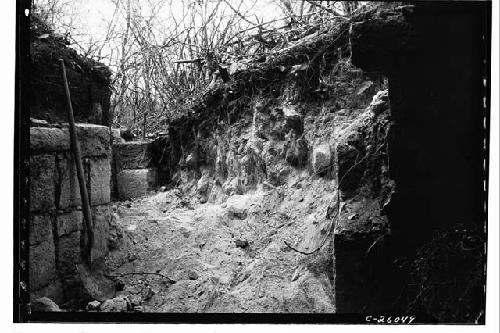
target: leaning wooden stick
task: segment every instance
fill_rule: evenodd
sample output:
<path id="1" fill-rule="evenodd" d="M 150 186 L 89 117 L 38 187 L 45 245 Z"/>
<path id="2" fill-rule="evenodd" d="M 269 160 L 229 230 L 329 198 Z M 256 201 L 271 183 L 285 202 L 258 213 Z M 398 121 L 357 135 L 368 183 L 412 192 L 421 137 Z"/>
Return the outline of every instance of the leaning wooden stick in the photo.
<path id="1" fill-rule="evenodd" d="M 70 138 L 71 140 L 71 148 L 75 162 L 82 204 L 82 208 L 87 234 L 87 242 L 82 255 L 89 267 L 91 263 L 91 250 L 93 246 L 94 238 L 92 223 L 92 218 L 88 194 L 85 180 L 81 155 L 80 146 L 77 137 L 75 124 L 72 105 L 70 92 L 66 75 L 66 71 L 63 59 L 59 59 L 65 91 L 68 114 Z"/>

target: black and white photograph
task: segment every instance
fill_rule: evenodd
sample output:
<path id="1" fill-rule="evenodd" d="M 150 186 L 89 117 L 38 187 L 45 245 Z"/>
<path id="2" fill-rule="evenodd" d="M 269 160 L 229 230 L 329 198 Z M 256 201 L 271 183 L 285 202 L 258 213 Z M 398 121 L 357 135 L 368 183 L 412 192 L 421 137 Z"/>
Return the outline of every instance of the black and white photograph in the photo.
<path id="1" fill-rule="evenodd" d="M 499 170 L 490 168 L 491 120 L 498 107 L 492 108 L 492 58 L 492 1 L 412 1 L 400 2 L 281 0 L 36 0 L 16 2 L 14 189 L 13 221 L 14 323 L 108 323 L 421 325 L 425 324 L 482 326 L 499 321 L 490 307 L 498 305 L 498 261 L 498 227 L 498 206 L 492 221 L 491 175 Z"/>

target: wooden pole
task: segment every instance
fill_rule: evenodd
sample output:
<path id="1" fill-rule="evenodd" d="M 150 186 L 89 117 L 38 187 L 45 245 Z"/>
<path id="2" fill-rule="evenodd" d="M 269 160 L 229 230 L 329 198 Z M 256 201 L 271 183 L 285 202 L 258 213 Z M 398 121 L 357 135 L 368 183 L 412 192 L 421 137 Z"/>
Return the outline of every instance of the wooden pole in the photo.
<path id="1" fill-rule="evenodd" d="M 71 144 L 71 148 L 75 162 L 82 204 L 82 209 L 87 235 L 87 242 L 84 248 L 82 256 L 90 268 L 91 265 L 91 252 L 94 241 L 94 236 L 92 224 L 92 218 L 88 194 L 85 180 L 80 147 L 77 137 L 70 92 L 66 75 L 66 71 L 63 59 L 59 59 L 65 91 L 68 115 Z"/>

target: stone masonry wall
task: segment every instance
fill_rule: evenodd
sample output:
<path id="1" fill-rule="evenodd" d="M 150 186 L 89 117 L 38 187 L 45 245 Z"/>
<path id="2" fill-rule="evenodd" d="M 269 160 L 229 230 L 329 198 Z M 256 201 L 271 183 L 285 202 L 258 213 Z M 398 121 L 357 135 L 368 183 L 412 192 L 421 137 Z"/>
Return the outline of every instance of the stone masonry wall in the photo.
<path id="1" fill-rule="evenodd" d="M 75 267 L 80 261 L 81 243 L 85 234 L 79 187 L 74 161 L 70 148 L 70 138 L 67 126 L 58 127 L 30 127 L 30 194 L 29 271 L 31 299 L 46 296 L 58 303 L 68 300 L 74 287 L 79 284 Z M 97 262 L 107 254 L 107 238 L 111 216 L 110 203 L 111 157 L 110 132 L 108 127 L 90 124 L 77 124 L 77 133 L 81 148 L 85 173 L 93 218 L 95 241 L 92 251 L 92 261 Z"/>
<path id="2" fill-rule="evenodd" d="M 152 166 L 152 151 L 151 142 L 147 141 L 133 141 L 121 143 L 113 143 L 113 172 L 116 179 L 115 191 L 119 200 L 126 200 L 146 195 L 148 191 L 152 190 L 157 185 L 157 169 Z"/>

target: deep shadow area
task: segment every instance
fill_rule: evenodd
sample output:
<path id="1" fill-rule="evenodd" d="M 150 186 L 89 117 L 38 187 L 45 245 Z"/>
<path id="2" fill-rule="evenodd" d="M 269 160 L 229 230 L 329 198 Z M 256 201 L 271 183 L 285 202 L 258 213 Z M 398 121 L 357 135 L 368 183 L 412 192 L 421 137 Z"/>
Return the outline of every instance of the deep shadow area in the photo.
<path id="1" fill-rule="evenodd" d="M 458 226 L 466 230 L 476 230 L 475 237 L 484 238 L 486 216 L 485 203 L 487 193 L 482 187 L 487 175 L 483 165 L 487 152 L 484 141 L 487 136 L 488 113 L 482 102 L 487 90 L 483 80 L 488 79 L 490 18 L 491 3 L 453 2 L 449 3 L 422 2 L 403 9 L 374 15 L 369 20 L 353 26 L 352 39 L 353 63 L 367 71 L 379 71 L 388 75 L 392 125 L 389 137 L 390 174 L 397 184 L 396 191 L 386 209 L 392 229 L 392 239 L 388 247 L 387 260 L 414 258 L 417 248 L 435 238 L 438 233 L 453 233 Z M 468 307 L 469 311 L 461 311 L 433 314 L 441 321 L 445 320 L 456 322 L 485 321 L 480 312 L 484 307 L 485 296 L 483 289 L 463 297 L 451 293 L 440 300 L 442 309 L 451 306 Z M 414 303 L 422 303 L 421 312 L 427 311 L 425 301 L 414 298 L 419 286 L 409 286 L 410 277 L 416 273 L 407 267 L 400 270 L 394 265 L 393 277 L 387 287 L 389 293 L 394 293 L 393 304 L 381 304 L 381 309 L 403 309 Z M 461 283 L 457 290 L 471 288 L 468 284 L 474 271 L 471 266 L 485 262 L 485 257 L 469 251 L 463 256 L 476 259 L 471 264 L 457 265 L 434 280 L 427 279 L 426 284 L 445 282 L 441 288 L 451 290 Z M 434 271 L 442 269 L 446 264 L 442 260 L 429 269 Z M 450 248 L 450 255 L 457 251 L 458 242 Z M 438 252 L 444 245 L 437 242 L 434 246 Z"/>

